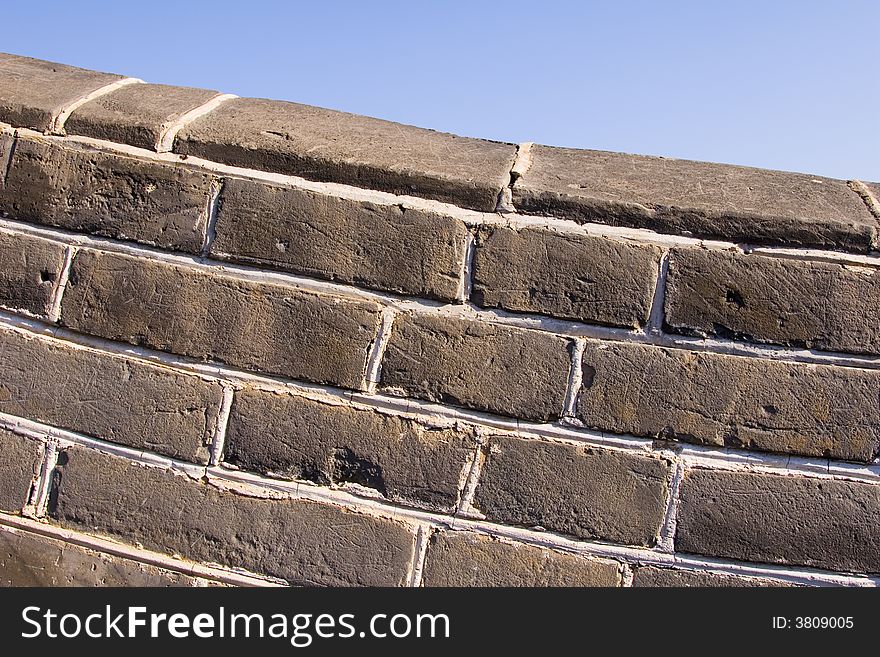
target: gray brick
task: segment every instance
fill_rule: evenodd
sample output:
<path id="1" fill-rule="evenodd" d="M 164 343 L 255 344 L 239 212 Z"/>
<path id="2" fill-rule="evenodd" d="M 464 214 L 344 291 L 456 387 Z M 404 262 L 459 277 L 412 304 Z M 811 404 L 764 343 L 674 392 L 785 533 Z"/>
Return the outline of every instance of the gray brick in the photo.
<path id="1" fill-rule="evenodd" d="M 78 331 L 203 360 L 214 360 L 245 369 L 357 389 L 365 371 L 367 351 L 375 335 L 379 311 L 376 303 L 299 290 L 285 285 L 247 281 L 217 272 L 128 256 L 82 250 L 75 256 L 62 307 L 62 324 Z"/>
<path id="2" fill-rule="evenodd" d="M 781 581 L 755 577 L 750 577 L 693 570 L 686 570 L 645 566 L 636 568 L 634 572 L 633 587 L 698 587 L 702 588 L 713 587 L 783 587 L 791 585 Z"/>
<path id="3" fill-rule="evenodd" d="M 381 383 L 384 390 L 394 393 L 402 392 L 418 398 L 528 419 L 545 420 L 559 417 L 563 409 L 570 365 L 569 340 L 542 332 L 509 327 L 483 321 L 462 319 L 442 315 L 404 314 L 396 318 L 382 364 Z"/>
<path id="4" fill-rule="evenodd" d="M 354 201 L 309 191 L 281 187 L 253 180 L 228 179 L 223 188 L 212 256 L 380 290 L 450 301 L 456 298 L 463 267 L 464 248 L 467 231 L 462 221 L 441 214 L 391 205 Z"/>
<path id="5" fill-rule="evenodd" d="M 730 471 L 691 470 L 682 481 L 675 545 L 681 551 L 742 560 L 814 567 L 832 570 L 871 573 L 880 573 L 880 529 L 876 520 L 880 507 L 880 485 L 859 482 Z"/>
<path id="6" fill-rule="evenodd" d="M 121 76 L 91 71 L 56 63 L 8 54 L 0 53 L 0 120 L 18 127 L 30 128 L 41 131 L 48 131 L 53 117 L 69 104 L 98 89 L 119 80 Z"/>
<path id="7" fill-rule="evenodd" d="M 784 259 L 732 252 L 682 249 L 671 254 L 666 299 L 666 322 L 676 331 L 688 334 L 717 335 L 793 346 L 854 353 L 880 354 L 880 269 L 857 269 L 827 262 Z"/>
<path id="8" fill-rule="evenodd" d="M 68 134 L 83 135 L 156 151 L 157 143 L 164 129 L 172 124 L 185 113 L 202 105 L 217 95 L 217 91 L 157 84 L 134 84 L 127 85 L 84 104 L 74 111 L 65 123 L 65 130 Z"/>
<path id="9" fill-rule="evenodd" d="M 27 504 L 31 486 L 42 467 L 44 448 L 38 441 L 15 434 L 5 429 L 0 428 L 0 484 L 0 511 L 18 513 Z M 2 398 L 3 388 L 0 384 L 0 398 Z"/>
<path id="10" fill-rule="evenodd" d="M 0 210 L 14 219 L 194 253 L 200 253 L 204 239 L 211 176 L 181 164 L 162 163 L 98 150 L 68 142 L 49 141 L 41 138 L 19 137 L 16 142 L 5 185 L 0 190 Z"/>
<path id="11" fill-rule="evenodd" d="M 433 427 L 409 419 L 387 415 L 373 410 L 332 404 L 285 393 L 246 389 L 237 392 L 233 400 L 226 438 L 225 461 L 243 469 L 290 478 L 309 480 L 324 485 L 351 482 L 375 489 L 389 499 L 426 505 L 449 511 L 455 507 L 462 470 L 476 445 L 473 433 L 464 429 Z"/>
<path id="12" fill-rule="evenodd" d="M 492 521 L 545 529 L 586 539 L 607 540 L 623 544 L 650 546 L 654 544 L 665 513 L 670 465 L 667 461 L 653 456 L 593 447 L 554 443 L 539 440 L 494 436 L 491 441 L 491 451 L 483 466 L 474 501 L 475 506 Z"/>
<path id="13" fill-rule="evenodd" d="M 627 343 L 588 340 L 583 359 L 583 384 L 578 396 L 576 416 L 589 427 L 613 432 L 696 443 L 869 462 L 878 451 L 880 411 L 876 401 L 880 395 L 880 372 L 873 370 L 768 360 Z"/>
<path id="14" fill-rule="evenodd" d="M 124 558 L 98 552 L 58 540 L 21 531 L 11 531 L 6 528 L 0 528 L 0 587 L 120 587 L 124 586 L 181 587 L 197 586 L 200 580 L 183 574 Z"/>
<path id="15" fill-rule="evenodd" d="M 168 471 L 140 466 L 124 459 L 81 448 L 71 448 L 60 457 L 51 517 L 68 527 L 84 528 L 142 544 L 149 549 L 180 555 L 198 561 L 213 562 L 284 579 L 296 584 L 387 586 L 403 584 L 412 556 L 414 539 L 411 530 L 394 521 L 358 514 L 327 504 L 301 500 L 261 499 L 228 492 Z"/>
<path id="16" fill-rule="evenodd" d="M 859 198 L 844 181 L 808 175 L 717 164 L 594 151 L 536 146 L 532 149 L 532 166 L 513 188 L 515 208 L 526 213 L 547 214 L 582 221 L 652 229 L 660 232 L 756 243 L 772 243 L 867 252 L 877 236 L 877 223 Z"/>
<path id="17" fill-rule="evenodd" d="M 65 248 L 57 243 L 20 234 L 0 233 L 0 307 L 16 311 L 24 311 L 36 315 L 45 316 L 49 313 L 53 294 L 63 266 L 65 254 Z"/>
<path id="18" fill-rule="evenodd" d="M 629 244 L 595 236 L 565 234 L 543 229 L 514 229 L 502 227 L 484 227 L 478 234 L 474 262 L 472 299 L 477 305 L 514 311 L 545 314 L 566 319 L 635 328 L 646 323 L 650 311 L 661 250 L 653 246 Z"/>
<path id="19" fill-rule="evenodd" d="M 620 585 L 619 565 L 611 561 L 583 558 L 529 545 L 515 545 L 475 534 L 460 532 L 441 532 L 432 536 L 427 553 L 422 582 L 424 586 L 486 587 L 493 586 L 537 587 L 541 586 L 600 587 L 612 587 Z"/>
<path id="20" fill-rule="evenodd" d="M 221 386 L 163 367 L 150 365 L 124 357 L 72 347 L 58 341 L 39 339 L 6 329 L 0 329 L 0 412 L 30 419 L 123 445 L 150 450 L 171 457 L 202 463 L 206 462 L 222 397 Z"/>
<path id="21" fill-rule="evenodd" d="M 494 211 L 500 191 L 506 185 L 516 150 L 514 145 L 467 138 L 337 111 L 280 101 L 242 98 L 229 101 L 185 127 L 177 136 L 174 151 L 232 165 L 300 176 L 311 180 L 342 183 L 400 194 L 426 197 L 484 211 Z"/>

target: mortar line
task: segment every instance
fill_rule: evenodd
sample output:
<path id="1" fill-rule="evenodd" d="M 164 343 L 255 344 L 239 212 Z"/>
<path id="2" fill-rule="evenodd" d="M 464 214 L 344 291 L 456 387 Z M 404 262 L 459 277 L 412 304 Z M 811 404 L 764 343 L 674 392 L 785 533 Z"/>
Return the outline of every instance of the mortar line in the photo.
<path id="1" fill-rule="evenodd" d="M 658 535 L 657 549 L 665 552 L 674 553 L 674 539 L 677 526 L 678 512 L 680 504 L 680 488 L 685 470 L 684 463 L 676 459 L 670 474 L 667 496 L 667 505 Z"/>
<path id="2" fill-rule="evenodd" d="M 814 457 L 781 455 L 716 446 L 705 446 L 673 441 L 660 448 L 653 447 L 654 438 L 629 434 L 617 434 L 573 426 L 564 418 L 555 423 L 534 423 L 464 408 L 449 407 L 417 399 L 383 394 L 368 395 L 343 389 L 252 373 L 222 365 L 210 364 L 140 347 L 126 345 L 73 332 L 58 326 L 49 326 L 42 320 L 28 319 L 0 311 L 0 327 L 27 335 L 37 339 L 57 342 L 112 357 L 123 357 L 170 368 L 221 384 L 258 387 L 266 390 L 281 391 L 335 404 L 352 406 L 412 419 L 429 426 L 449 426 L 462 422 L 481 430 L 578 446 L 591 445 L 613 450 L 634 451 L 663 455 L 672 449 L 690 464 L 728 470 L 745 468 L 777 474 L 801 474 L 814 477 L 839 478 L 871 482 L 880 481 L 880 464 L 859 464 Z"/>
<path id="3" fill-rule="evenodd" d="M 52 291 L 50 309 L 48 316 L 48 321 L 53 324 L 60 323 L 62 299 L 68 283 L 73 259 L 77 251 L 77 247 L 69 245 L 65 249 L 65 255 L 62 267 L 55 285 Z"/>
<path id="4" fill-rule="evenodd" d="M 432 530 L 430 526 L 424 525 L 419 525 L 416 536 L 410 575 L 408 578 L 408 587 L 420 588 L 422 584 L 422 580 L 425 563 Z"/>
<path id="5" fill-rule="evenodd" d="M 35 447 L 39 447 L 41 452 L 40 466 L 38 470 L 33 474 L 26 501 L 21 510 L 21 514 L 26 517 L 34 518 L 38 517 L 41 506 L 41 502 L 42 492 L 45 486 L 46 473 L 50 470 L 50 461 L 52 461 L 51 468 L 54 468 L 54 458 L 50 456 L 50 445 L 45 436 L 26 436 L 25 440 L 33 440 Z"/>
<path id="6" fill-rule="evenodd" d="M 880 220 L 880 203 L 874 195 L 869 187 L 863 182 L 859 180 L 849 180 L 848 185 L 863 201 L 874 218 Z"/>
<path id="7" fill-rule="evenodd" d="M 473 281 L 474 265 L 476 250 L 476 236 L 473 228 L 468 226 L 463 257 L 461 279 L 461 283 L 459 287 L 459 292 L 456 296 L 457 299 L 463 302 L 469 301 L 473 290 Z"/>
<path id="8" fill-rule="evenodd" d="M 385 308 L 379 316 L 379 324 L 376 337 L 371 345 L 367 359 L 363 387 L 367 394 L 375 394 L 381 375 L 381 369 L 385 351 L 390 341 L 393 324 L 397 313 L 392 308 Z"/>
<path id="9" fill-rule="evenodd" d="M 232 387 L 228 385 L 222 385 L 222 398 L 210 451 L 210 455 L 208 464 L 212 466 L 218 465 L 222 459 L 225 446 L 226 436 L 234 395 L 234 391 Z"/>
<path id="10" fill-rule="evenodd" d="M 7 185 L 8 180 L 18 142 L 18 138 L 17 133 L 12 133 L 12 138 L 8 153 L 5 160 L 1 179 L 3 188 Z"/>
<path id="11" fill-rule="evenodd" d="M 174 121 L 162 126 L 159 137 L 155 146 L 156 152 L 160 153 L 172 151 L 175 139 L 180 130 L 197 119 L 210 113 L 226 101 L 238 98 L 238 95 L 219 93 L 201 105 L 188 111 L 180 116 Z"/>
<path id="12" fill-rule="evenodd" d="M 467 473 L 464 479 L 464 484 L 460 491 L 460 498 L 453 515 L 457 517 L 468 517 L 481 518 L 485 516 L 473 505 L 482 470 L 487 458 L 486 451 L 488 449 L 487 440 L 484 433 L 478 431 L 476 437 L 476 443 L 471 460 L 464 467 Z"/>
<path id="13" fill-rule="evenodd" d="M 578 398 L 583 382 L 583 358 L 586 347 L 586 341 L 581 338 L 575 338 L 570 345 L 570 365 L 563 411 L 561 417 L 567 420 L 576 419 L 577 404 Z"/>
<path id="14" fill-rule="evenodd" d="M 201 158 L 165 152 L 157 152 L 110 141 L 77 135 L 60 136 L 43 134 L 26 128 L 13 128 L 26 137 L 31 135 L 66 143 L 161 162 L 201 169 L 227 176 L 247 178 L 295 189 L 315 192 L 355 201 L 399 206 L 444 214 L 472 226 L 499 225 L 539 228 L 552 227 L 560 232 L 576 234 L 593 234 L 615 240 L 665 246 L 689 246 L 719 250 L 740 250 L 740 245 L 727 241 L 710 238 L 702 238 L 658 232 L 650 229 L 619 226 L 594 222 L 577 222 L 547 215 L 524 215 L 516 213 L 501 216 L 495 212 L 482 212 L 459 207 L 449 203 L 418 197 L 394 194 L 337 183 L 318 182 L 287 174 L 280 174 L 222 164 Z M 827 258 L 845 261 L 850 258 L 871 258 L 872 266 L 880 267 L 880 257 L 826 250 Z M 763 244 L 762 248 L 790 248 L 782 245 Z M 10 125 L 6 132 L 14 130 Z"/>
<path id="15" fill-rule="evenodd" d="M 59 112 L 51 118 L 48 134 L 63 136 L 65 123 L 71 114 L 77 109 L 86 103 L 113 92 L 123 87 L 133 84 L 139 84 L 144 82 L 140 79 L 128 77 L 103 86 L 83 96 L 61 108 Z"/>
<path id="16" fill-rule="evenodd" d="M 45 537 L 78 546 L 86 549 L 191 576 L 236 586 L 287 586 L 287 582 L 254 573 L 248 573 L 242 569 L 228 571 L 218 564 L 217 566 L 177 559 L 169 555 L 150 551 L 106 538 L 78 531 L 71 530 L 36 520 L 15 516 L 0 512 L 0 525 L 3 529 Z"/>
<path id="17" fill-rule="evenodd" d="M 211 182 L 207 201 L 205 227 L 205 237 L 201 254 L 202 258 L 207 258 L 216 237 L 216 228 L 220 206 L 220 198 L 225 182 L 225 178 L 214 178 Z"/>
<path id="18" fill-rule="evenodd" d="M 620 566 L 620 587 L 628 588 L 633 586 L 634 574 L 634 570 L 632 566 L 626 562 L 622 562 Z"/>
<path id="19" fill-rule="evenodd" d="M 162 263 L 190 267 L 199 271 L 259 283 L 284 285 L 313 294 L 329 294 L 344 298 L 371 301 L 397 310 L 437 314 L 466 320 L 490 322 L 525 329 L 549 332 L 563 336 L 604 340 L 745 357 L 766 358 L 783 362 L 821 364 L 868 369 L 880 369 L 880 356 L 863 355 L 753 343 L 722 338 L 703 338 L 667 333 L 650 334 L 639 330 L 625 329 L 558 319 L 548 316 L 480 308 L 470 303 L 447 304 L 430 300 L 396 296 L 282 272 L 266 271 L 244 265 L 166 252 L 149 247 L 77 235 L 70 236 L 55 229 L 48 229 L 0 218 L 0 231 L 39 237 L 82 249 L 87 248 L 102 252 L 115 253 Z"/>
<path id="20" fill-rule="evenodd" d="M 670 255 L 670 251 L 666 250 L 661 255 L 658 264 L 656 282 L 647 324 L 645 327 L 645 332 L 655 335 L 661 334 L 663 331 L 665 316 L 665 308 L 664 308 L 668 275 Z"/>
<path id="21" fill-rule="evenodd" d="M 434 511 L 394 505 L 384 500 L 360 497 L 349 492 L 304 482 L 269 479 L 253 473 L 218 467 L 204 467 L 115 445 L 55 428 L 42 426 L 42 434 L 58 434 L 60 448 L 66 448 L 65 442 L 119 456 L 146 467 L 159 468 L 200 481 L 206 480 L 218 486 L 225 486 L 242 494 L 260 497 L 298 499 L 336 505 L 369 515 L 397 520 L 415 528 L 421 525 L 458 530 L 465 530 L 585 556 L 612 558 L 638 564 L 647 563 L 670 566 L 687 565 L 701 569 L 710 568 L 725 572 L 767 573 L 776 578 L 792 577 L 833 583 L 838 582 L 876 585 L 880 579 L 863 575 L 799 567 L 782 567 L 754 562 L 744 562 L 694 555 L 664 553 L 655 549 L 614 544 L 591 540 L 581 540 L 549 532 L 537 533 L 522 527 L 499 525 L 484 520 L 445 515 Z M 188 474 L 187 470 L 196 472 L 199 476 Z M 0 413 L 0 427 L 4 417 Z"/>

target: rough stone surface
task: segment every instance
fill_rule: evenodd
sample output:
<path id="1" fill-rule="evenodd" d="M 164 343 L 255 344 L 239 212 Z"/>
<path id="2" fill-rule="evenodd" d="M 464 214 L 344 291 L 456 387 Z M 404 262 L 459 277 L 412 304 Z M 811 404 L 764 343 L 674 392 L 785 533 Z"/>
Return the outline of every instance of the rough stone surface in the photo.
<path id="1" fill-rule="evenodd" d="M 583 359 L 583 382 L 577 401 L 576 416 L 590 428 L 672 440 L 868 462 L 877 454 L 880 437 L 880 371 L 768 360 L 627 343 L 588 340 Z"/>
<path id="2" fill-rule="evenodd" d="M 832 570 L 871 573 L 880 573 L 880 526 L 876 521 L 880 507 L 880 485 L 859 482 L 729 471 L 691 470 L 682 480 L 675 546 L 681 551 L 748 561 L 801 565 Z"/>
<path id="3" fill-rule="evenodd" d="M 327 109 L 280 101 L 243 98 L 231 100 L 185 127 L 177 136 L 174 151 L 232 165 L 300 176 L 311 180 L 342 183 L 399 194 L 425 197 L 483 211 L 494 211 L 500 191 L 507 183 L 516 152 L 514 145 L 468 138 Z"/>
<path id="4" fill-rule="evenodd" d="M 124 558 L 98 552 L 58 540 L 24 532 L 0 528 L 0 587 L 119 587 L 126 586 L 177 587 L 189 587 L 198 585 L 199 580 L 190 576 Z"/>
<path id="5" fill-rule="evenodd" d="M 140 466 L 120 458 L 81 448 L 71 448 L 60 457 L 49 515 L 66 527 L 83 528 L 143 544 L 146 548 L 180 555 L 196 560 L 232 566 L 306 585 L 333 585 L 390 586 L 403 584 L 412 556 L 414 541 L 412 532 L 398 522 L 354 513 L 328 504 L 299 500 L 262 499 L 225 491 L 168 471 Z"/>
<path id="6" fill-rule="evenodd" d="M 545 420 L 559 417 L 563 410 L 570 365 L 569 340 L 542 332 L 441 315 L 403 314 L 396 318 L 382 363 L 381 384 L 384 390 L 395 393 L 400 391 L 418 398 L 528 419 Z"/>
<path id="7" fill-rule="evenodd" d="M 734 252 L 696 249 L 676 249 L 671 253 L 665 306 L 666 322 L 673 330 L 688 334 L 717 335 L 801 347 L 865 354 L 880 354 L 880 269 L 854 268 L 826 262 L 786 259 Z"/>
<path id="8" fill-rule="evenodd" d="M 15 219 L 194 253 L 200 253 L 204 241 L 211 176 L 182 165 L 155 162 L 43 139 L 18 137 L 5 183 L 0 189 L 0 211 Z"/>
<path id="9" fill-rule="evenodd" d="M 532 148 L 532 166 L 514 185 L 513 196 L 515 208 L 526 213 L 545 214 L 583 221 L 652 229 L 660 232 L 756 243 L 772 243 L 868 252 L 877 235 L 877 223 L 859 197 L 843 181 L 808 175 L 725 165 L 596 151 L 536 146 Z"/>
<path id="10" fill-rule="evenodd" d="M 609 561 L 588 559 L 528 545 L 514 545 L 474 534 L 461 532 L 441 532 L 433 535 L 428 548 L 422 580 L 424 586 L 484 587 L 495 586 L 536 587 L 540 586 L 614 587 L 620 584 L 618 563 Z"/>
<path id="11" fill-rule="evenodd" d="M 477 446 L 471 432 L 451 428 L 433 427 L 408 419 L 384 414 L 377 411 L 327 403 L 285 393 L 246 389 L 236 392 L 232 405 L 226 437 L 224 460 L 240 468 L 283 477 L 308 480 L 321 484 L 341 484 L 349 482 L 375 489 L 389 499 L 451 510 L 456 504 L 461 472 Z"/>
<path id="12" fill-rule="evenodd" d="M 284 285 L 247 281 L 212 271 L 129 256 L 80 250 L 74 259 L 62 307 L 62 323 L 70 328 L 102 337 L 203 360 L 213 360 L 249 370 L 353 388 L 360 386 L 365 369 L 368 348 L 376 333 L 379 310 L 377 303 L 308 292 Z"/>
<path id="13" fill-rule="evenodd" d="M 660 250 L 653 246 L 629 244 L 595 236 L 563 234 L 546 229 L 520 229 L 489 226 L 480 230 L 477 237 L 473 269 L 473 287 L 471 298 L 477 305 L 514 311 L 545 314 L 561 318 L 633 328 L 643 325 L 648 319 L 656 281 Z"/>
<path id="14" fill-rule="evenodd" d="M 449 301 L 456 299 L 462 272 L 467 230 L 462 222 L 449 216 L 391 205 L 354 201 L 304 190 L 286 188 L 252 180 L 228 179 L 221 194 L 215 241 L 211 250 L 212 256 L 385 291 Z"/>
<path id="15" fill-rule="evenodd" d="M 14 126 L 46 131 L 50 128 L 52 118 L 68 105 L 86 95 L 118 80 L 121 76 L 86 70 L 61 64 L 8 54 L 0 53 L 0 120 Z"/>
<path id="16" fill-rule="evenodd" d="M 496 436 L 491 439 L 490 453 L 483 466 L 474 501 L 474 506 L 494 521 L 545 529 L 586 539 L 606 540 L 632 545 L 653 546 L 665 513 L 670 465 L 663 459 L 641 454 L 528 439 Z"/>
<path id="17" fill-rule="evenodd" d="M 188 111 L 195 109 L 218 95 L 217 91 L 157 84 L 133 84 L 127 85 L 84 104 L 74 111 L 65 123 L 65 131 L 69 134 L 81 135 L 130 145 L 155 151 L 162 132 Z"/>
<path id="18" fill-rule="evenodd" d="M 122 357 L 71 347 L 60 342 L 30 337 L 15 331 L 0 328 L 0 412 L 30 419 L 123 445 L 145 449 L 175 458 L 201 463 L 207 462 L 209 443 L 213 436 L 222 396 L 221 387 L 197 377 Z"/>
<path id="19" fill-rule="evenodd" d="M 635 569 L 632 586 L 637 587 L 698 587 L 702 588 L 711 587 L 783 587 L 791 585 L 784 582 L 756 577 L 748 577 L 702 571 L 662 568 L 645 566 Z"/>
<path id="20" fill-rule="evenodd" d="M 65 254 L 65 248 L 57 243 L 24 235 L 0 232 L 0 307 L 16 311 L 24 311 L 36 315 L 45 316 L 49 313 L 53 294 L 63 266 Z"/>
<path id="21" fill-rule="evenodd" d="M 0 511 L 19 513 L 28 501 L 31 486 L 35 478 L 39 474 L 42 465 L 44 448 L 39 442 L 13 433 L 5 429 L 0 428 L 0 486 Z M 0 384 L 0 395 L 3 389 Z"/>

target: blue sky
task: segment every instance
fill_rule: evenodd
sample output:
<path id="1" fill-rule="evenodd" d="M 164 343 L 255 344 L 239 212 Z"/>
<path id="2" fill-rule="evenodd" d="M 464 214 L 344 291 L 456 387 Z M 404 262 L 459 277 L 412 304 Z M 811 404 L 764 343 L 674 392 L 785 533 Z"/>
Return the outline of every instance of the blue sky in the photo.
<path id="1" fill-rule="evenodd" d="M 287 99 L 473 136 L 726 162 L 877 181 L 880 177 L 880 6 L 877 0 L 682 2 L 555 2 L 551 0 L 488 2 L 381 2 L 273 2 L 254 0 L 199 2 L 11 2 L 3 9 L 1 50 L 139 77 L 149 81 L 213 88 L 240 95 Z"/>

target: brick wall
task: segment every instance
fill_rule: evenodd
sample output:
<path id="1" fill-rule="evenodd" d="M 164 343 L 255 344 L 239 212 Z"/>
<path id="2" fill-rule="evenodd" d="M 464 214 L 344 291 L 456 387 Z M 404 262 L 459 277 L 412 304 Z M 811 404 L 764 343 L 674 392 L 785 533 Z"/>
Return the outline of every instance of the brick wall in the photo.
<path id="1" fill-rule="evenodd" d="M 880 325 L 879 184 L 721 165 L 466 138 L 313 107 L 161 85 L 9 55 L 0 55 L 0 578 L 3 584 L 594 585 L 876 585 L 880 579 Z"/>

